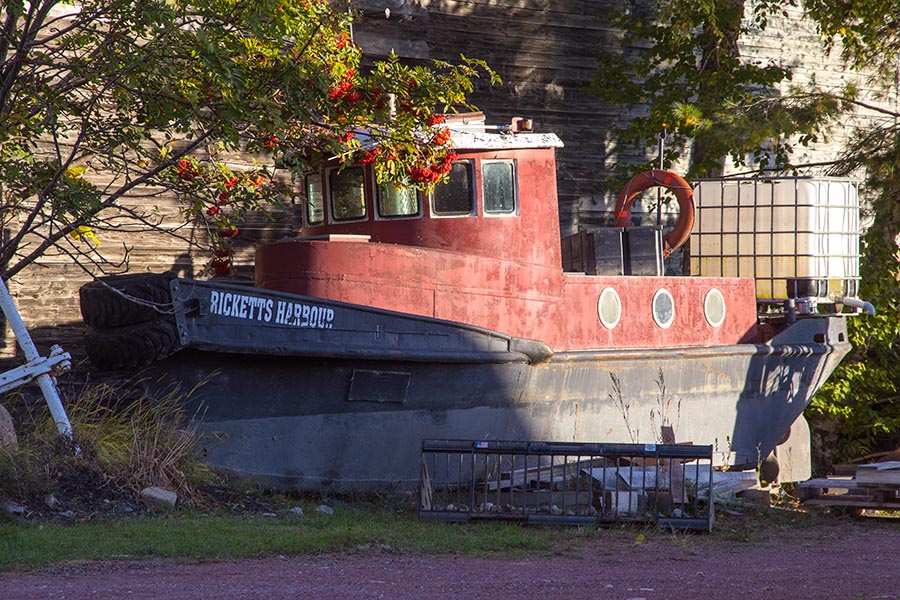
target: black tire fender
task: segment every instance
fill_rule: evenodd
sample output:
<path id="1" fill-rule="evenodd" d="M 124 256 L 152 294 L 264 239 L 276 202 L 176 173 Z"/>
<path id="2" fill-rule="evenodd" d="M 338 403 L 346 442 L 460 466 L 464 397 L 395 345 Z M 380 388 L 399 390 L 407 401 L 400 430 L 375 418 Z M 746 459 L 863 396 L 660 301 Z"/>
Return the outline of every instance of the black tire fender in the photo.
<path id="1" fill-rule="evenodd" d="M 84 323 L 97 328 L 110 328 L 126 326 L 155 320 L 172 313 L 172 300 L 170 284 L 175 275 L 171 273 L 160 274 L 150 273 L 140 273 L 99 278 L 84 285 L 79 290 L 80 307 Z"/>
<path id="2" fill-rule="evenodd" d="M 173 354 L 183 347 L 174 318 L 165 318 L 123 327 L 98 329 L 89 326 L 84 335 L 85 349 L 92 365 L 100 369 L 109 370 L 133 369 L 149 365 Z"/>

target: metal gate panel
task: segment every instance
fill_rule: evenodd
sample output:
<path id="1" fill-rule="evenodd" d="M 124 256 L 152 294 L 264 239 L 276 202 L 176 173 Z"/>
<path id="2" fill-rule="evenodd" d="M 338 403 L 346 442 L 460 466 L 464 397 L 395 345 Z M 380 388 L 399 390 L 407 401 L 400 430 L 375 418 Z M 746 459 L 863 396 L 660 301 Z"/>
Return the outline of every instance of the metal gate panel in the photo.
<path id="1" fill-rule="evenodd" d="M 466 521 L 478 519 L 506 519 L 537 523 L 589 525 L 629 522 L 651 522 L 665 527 L 711 531 L 714 520 L 714 506 L 710 500 L 712 487 L 712 446 L 499 441 L 441 440 L 423 440 L 418 517 L 423 520 Z"/>

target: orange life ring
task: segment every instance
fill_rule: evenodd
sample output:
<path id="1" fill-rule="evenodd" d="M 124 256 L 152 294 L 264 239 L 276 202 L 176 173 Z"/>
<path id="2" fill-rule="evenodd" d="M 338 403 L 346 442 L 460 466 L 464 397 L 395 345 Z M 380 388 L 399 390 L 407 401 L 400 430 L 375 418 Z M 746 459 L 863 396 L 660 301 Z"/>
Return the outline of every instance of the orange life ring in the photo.
<path id="1" fill-rule="evenodd" d="M 685 179 L 677 174 L 667 170 L 657 169 L 640 173 L 634 176 L 620 192 L 616 202 L 615 212 L 616 216 L 615 224 L 618 228 L 631 226 L 631 206 L 634 199 L 638 194 L 652 187 L 661 186 L 673 191 L 679 204 L 679 218 L 674 228 L 664 236 L 664 256 L 668 256 L 673 251 L 682 245 L 688 238 L 691 232 L 695 216 L 695 209 L 692 189 Z"/>

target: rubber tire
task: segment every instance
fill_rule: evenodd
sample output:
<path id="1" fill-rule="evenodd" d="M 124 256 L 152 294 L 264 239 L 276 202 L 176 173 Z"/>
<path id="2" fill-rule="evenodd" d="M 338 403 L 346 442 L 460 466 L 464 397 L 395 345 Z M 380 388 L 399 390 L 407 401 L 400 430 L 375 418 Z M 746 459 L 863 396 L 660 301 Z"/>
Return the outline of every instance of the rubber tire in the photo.
<path id="1" fill-rule="evenodd" d="M 153 321 L 122 327 L 107 329 L 88 328 L 84 335 L 85 349 L 92 365 L 102 370 L 118 370 L 133 369 L 149 365 L 175 353 L 183 347 L 174 319 L 158 319 Z"/>
<path id="2" fill-rule="evenodd" d="M 79 291 L 80 307 L 84 323 L 97 328 L 110 328 L 121 327 L 155 320 L 166 315 L 165 310 L 171 308 L 172 301 L 170 283 L 175 276 L 174 274 L 139 273 L 127 275 L 105 277 L 82 286 Z M 129 296 L 139 300 L 159 305 L 159 309 L 129 300 Z M 124 296 L 108 288 L 110 287 L 121 292 Z"/>

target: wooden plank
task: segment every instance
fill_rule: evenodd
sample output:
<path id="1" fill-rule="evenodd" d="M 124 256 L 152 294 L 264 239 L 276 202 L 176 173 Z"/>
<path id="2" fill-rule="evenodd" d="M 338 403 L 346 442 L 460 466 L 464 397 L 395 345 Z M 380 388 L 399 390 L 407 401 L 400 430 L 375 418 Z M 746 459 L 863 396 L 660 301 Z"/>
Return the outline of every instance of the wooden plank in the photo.
<path id="1" fill-rule="evenodd" d="M 688 500 L 685 486 L 683 466 L 683 461 L 670 461 L 667 466 L 671 470 L 670 483 L 672 501 L 676 504 L 686 504 Z M 668 425 L 661 426 L 661 436 L 663 444 L 676 444 L 676 438 L 673 427 Z"/>
<path id="2" fill-rule="evenodd" d="M 858 466 L 857 472 L 861 469 L 866 471 L 873 469 L 878 471 L 893 470 L 900 469 L 900 461 L 883 461 L 885 462 L 880 462 L 862 465 Z"/>
<path id="3" fill-rule="evenodd" d="M 797 489 L 799 500 L 804 503 L 808 501 L 826 495 L 831 496 L 835 496 L 838 494 L 828 494 L 826 490 L 842 490 L 839 494 L 844 495 L 851 493 L 858 493 L 859 489 L 854 480 L 849 477 L 829 477 L 809 480 L 804 482 L 798 483 Z"/>
<path id="4" fill-rule="evenodd" d="M 488 489 L 493 491 L 499 489 L 508 489 L 512 487 L 523 487 L 534 484 L 552 484 L 561 483 L 578 476 L 581 469 L 595 466 L 599 462 L 605 465 L 605 459 L 588 459 L 590 460 L 571 461 L 563 463 L 554 464 L 552 468 L 548 465 L 544 465 L 509 471 L 501 473 L 498 479 L 492 480 L 487 482 Z"/>
<path id="5" fill-rule="evenodd" d="M 856 483 L 852 478 L 846 477 L 829 477 L 809 480 L 798 484 L 798 488 L 815 488 L 838 489 L 848 489 L 857 487 Z"/>
<path id="6" fill-rule="evenodd" d="M 860 465 L 857 469 L 855 477 L 858 484 L 868 486 L 872 485 L 877 486 L 893 485 L 900 486 L 900 461 L 892 461 L 888 462 Z"/>
<path id="7" fill-rule="evenodd" d="M 832 498 L 815 498 L 804 501 L 804 505 L 828 507 L 844 507 L 881 510 L 900 510 L 900 502 L 894 503 L 887 503 L 862 499 L 860 499 L 865 497 L 848 497 L 836 496 Z"/>
<path id="8" fill-rule="evenodd" d="M 423 510 L 432 510 L 433 504 L 433 488 L 427 465 L 427 461 L 423 460 L 422 467 L 422 477 L 420 495 L 420 508 Z"/>

